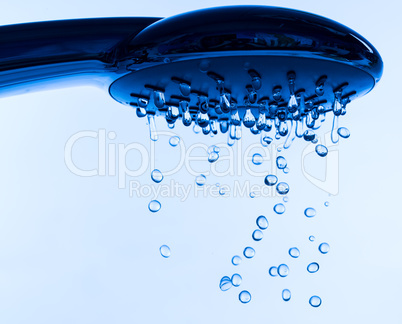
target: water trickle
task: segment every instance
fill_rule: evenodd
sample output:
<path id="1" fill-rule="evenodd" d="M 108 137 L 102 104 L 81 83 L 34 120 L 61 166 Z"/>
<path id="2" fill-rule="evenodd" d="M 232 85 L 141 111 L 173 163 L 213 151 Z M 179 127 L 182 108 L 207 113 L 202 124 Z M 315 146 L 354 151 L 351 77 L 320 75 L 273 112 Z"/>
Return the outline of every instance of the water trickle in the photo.
<path id="1" fill-rule="evenodd" d="M 315 216 L 316 214 L 316 210 L 314 208 L 310 207 L 308 208 L 306 208 L 304 212 L 305 216 L 310 218 Z"/>
<path id="2" fill-rule="evenodd" d="M 303 137 L 304 131 L 304 118 L 301 118 L 296 121 L 296 128 L 295 132 L 297 137 L 299 138 Z"/>
<path id="3" fill-rule="evenodd" d="M 151 172 L 151 178 L 154 182 L 159 183 L 163 180 L 163 174 L 159 171 L 161 170 L 155 169 Z"/>
<path id="4" fill-rule="evenodd" d="M 276 164 L 278 169 L 283 169 L 287 166 L 287 162 L 285 158 L 282 156 L 278 156 L 276 160 Z"/>
<path id="5" fill-rule="evenodd" d="M 247 109 L 245 114 L 243 118 L 243 123 L 245 127 L 250 128 L 254 126 L 256 122 L 254 115 L 252 114 L 250 109 Z"/>
<path id="6" fill-rule="evenodd" d="M 172 136 L 169 140 L 169 144 L 173 147 L 176 147 L 180 142 L 180 137 L 176 136 Z"/>
<path id="7" fill-rule="evenodd" d="M 230 124 L 229 129 L 229 137 L 234 140 L 236 139 L 236 130 L 234 125 L 232 124 Z"/>
<path id="8" fill-rule="evenodd" d="M 169 246 L 165 245 L 162 245 L 159 249 L 161 255 L 165 258 L 169 258 L 171 254 L 171 250 L 170 250 Z"/>
<path id="9" fill-rule="evenodd" d="M 255 253 L 255 250 L 251 247 L 246 247 L 243 252 L 243 255 L 247 258 L 249 259 L 254 257 Z"/>
<path id="10" fill-rule="evenodd" d="M 205 175 L 201 174 L 202 175 L 197 176 L 195 181 L 198 186 L 202 186 L 206 183 L 206 179 Z"/>
<path id="11" fill-rule="evenodd" d="M 153 141 L 157 141 L 158 139 L 158 135 L 155 122 L 155 115 L 151 114 L 149 114 L 147 115 L 148 119 L 150 134 L 150 139 Z"/>
<path id="12" fill-rule="evenodd" d="M 273 186 L 277 183 L 278 179 L 275 175 L 267 175 L 264 180 L 264 183 L 268 186 Z"/>
<path id="13" fill-rule="evenodd" d="M 277 214 L 283 214 L 286 210 L 285 206 L 281 203 L 279 203 L 275 205 L 273 209 Z"/>
<path id="14" fill-rule="evenodd" d="M 315 237 L 311 235 L 310 237 L 309 235 L 309 239 L 312 243 L 313 242 L 315 241 Z"/>
<path id="15" fill-rule="evenodd" d="M 281 182 L 277 184 L 276 188 L 277 192 L 281 195 L 285 195 L 286 194 L 289 192 L 289 186 L 288 184 L 284 182 Z"/>
<path id="16" fill-rule="evenodd" d="M 325 157 L 328 153 L 328 150 L 326 146 L 319 144 L 315 146 L 315 150 L 317 154 L 321 157 Z"/>
<path id="17" fill-rule="evenodd" d="M 291 298 L 291 294 L 290 290 L 286 289 L 285 288 L 282 292 L 282 299 L 286 302 L 290 300 Z"/>
<path id="18" fill-rule="evenodd" d="M 330 247 L 328 243 L 322 243 L 318 246 L 320 247 L 318 248 L 321 253 L 323 254 L 327 254 L 329 252 L 330 248 Z"/>
<path id="19" fill-rule="evenodd" d="M 231 259 L 233 265 L 236 266 L 237 266 L 241 263 L 242 259 L 240 256 L 236 255 L 234 257 L 233 255 L 232 261 Z"/>
<path id="20" fill-rule="evenodd" d="M 157 200 L 153 200 L 149 202 L 148 208 L 149 210 L 154 213 L 159 211 L 161 207 L 161 203 Z"/>
<path id="21" fill-rule="evenodd" d="M 344 127 L 340 127 L 337 132 L 339 136 L 341 136 L 343 138 L 348 138 L 350 137 L 350 133 L 348 129 Z"/>
<path id="22" fill-rule="evenodd" d="M 263 234 L 261 230 L 258 229 L 254 231 L 252 235 L 252 237 L 255 241 L 259 241 L 262 240 L 263 236 Z"/>
<path id="23" fill-rule="evenodd" d="M 270 267 L 270 268 L 268 272 L 270 276 L 274 277 L 278 276 L 278 268 L 274 266 Z"/>
<path id="24" fill-rule="evenodd" d="M 252 163 L 256 165 L 261 165 L 263 162 L 263 158 L 261 154 L 257 153 L 255 153 L 252 157 Z"/>
<path id="25" fill-rule="evenodd" d="M 288 134 L 288 135 L 284 144 L 284 149 L 288 149 L 291 145 L 295 139 L 296 138 L 296 134 L 294 128 L 295 128 L 294 125 L 295 123 L 292 119 L 290 122 L 290 128 Z"/>
<path id="26" fill-rule="evenodd" d="M 339 140 L 338 128 L 339 116 L 335 115 L 334 114 L 333 119 L 331 134 L 331 140 L 333 143 L 337 143 Z"/>
<path id="27" fill-rule="evenodd" d="M 242 135 L 242 127 L 240 126 L 235 126 L 235 138 L 236 140 L 240 140 Z"/>
<path id="28" fill-rule="evenodd" d="M 233 274 L 231 280 L 232 285 L 235 287 L 241 286 L 240 285 L 242 281 L 242 277 L 238 274 Z"/>
<path id="29" fill-rule="evenodd" d="M 292 248 L 290 248 L 288 252 L 290 256 L 294 258 L 298 258 L 300 256 L 300 252 L 298 248 L 294 247 Z"/>
<path id="30" fill-rule="evenodd" d="M 322 301 L 320 297 L 318 296 L 312 296 L 309 300 L 309 304 L 313 307 L 319 307 L 321 305 Z"/>
<path id="31" fill-rule="evenodd" d="M 289 269 L 287 265 L 286 264 L 282 264 L 278 266 L 278 274 L 280 277 L 284 277 L 288 276 L 289 272 Z"/>
<path id="32" fill-rule="evenodd" d="M 226 291 L 230 289 L 232 287 L 232 283 L 231 278 L 227 277 L 229 276 L 225 276 L 221 278 L 219 286 L 222 291 Z"/>
<path id="33" fill-rule="evenodd" d="M 314 273 L 318 271 L 319 269 L 319 264 L 315 262 L 310 263 L 307 267 L 307 271 L 310 273 Z"/>
<path id="34" fill-rule="evenodd" d="M 247 291 L 246 290 L 242 291 L 239 295 L 239 299 L 242 303 L 246 303 L 250 302 L 251 298 L 251 294 Z"/>
<path id="35" fill-rule="evenodd" d="M 263 230 L 267 229 L 269 225 L 268 221 L 265 216 L 262 215 L 257 218 L 256 223 L 259 228 Z"/>

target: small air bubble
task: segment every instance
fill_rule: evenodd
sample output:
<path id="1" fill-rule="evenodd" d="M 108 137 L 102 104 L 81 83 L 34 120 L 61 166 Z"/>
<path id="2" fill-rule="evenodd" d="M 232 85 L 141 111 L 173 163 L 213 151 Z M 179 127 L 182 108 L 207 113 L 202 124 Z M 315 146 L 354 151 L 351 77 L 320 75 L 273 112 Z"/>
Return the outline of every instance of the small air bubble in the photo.
<path id="1" fill-rule="evenodd" d="M 310 237 L 309 235 L 309 239 L 312 243 L 313 242 L 315 241 L 315 237 L 311 235 Z"/>
<path id="2" fill-rule="evenodd" d="M 282 156 L 278 156 L 276 160 L 276 164 L 278 169 L 283 169 L 287 166 L 287 162 L 285 158 Z"/>
<path id="3" fill-rule="evenodd" d="M 160 254 L 165 258 L 169 258 L 171 254 L 171 250 L 170 250 L 169 246 L 165 245 L 162 245 L 159 250 L 160 250 Z"/>
<path id="4" fill-rule="evenodd" d="M 243 252 L 243 255 L 247 258 L 249 259 L 254 257 L 255 253 L 255 250 L 251 247 L 246 247 Z"/>
<path id="5" fill-rule="evenodd" d="M 236 266 L 237 266 L 242 262 L 242 258 L 240 256 L 236 255 L 234 257 L 233 255 L 232 261 L 231 259 L 233 265 Z"/>
<path id="6" fill-rule="evenodd" d="M 154 182 L 159 183 L 163 180 L 163 175 L 158 169 L 154 169 L 151 173 L 151 177 Z"/>
<path id="7" fill-rule="evenodd" d="M 310 305 L 313 307 L 318 307 L 320 306 L 322 302 L 320 297 L 316 296 L 312 296 L 309 300 Z"/>
<path id="8" fill-rule="evenodd" d="M 242 291 L 239 295 L 239 299 L 242 303 L 246 303 L 250 302 L 251 298 L 251 294 L 247 291 L 246 290 Z"/>
<path id="9" fill-rule="evenodd" d="M 289 191 L 289 186 L 288 184 L 284 182 L 281 182 L 277 184 L 276 189 L 279 194 L 284 195 L 288 193 Z"/>
<path id="10" fill-rule="evenodd" d="M 149 210 L 154 213 L 159 211 L 161 207 L 161 203 L 157 200 L 154 200 L 150 201 L 150 202 L 148 206 Z"/>
<path id="11" fill-rule="evenodd" d="M 206 183 L 206 179 L 205 175 L 201 174 L 202 175 L 197 176 L 195 181 L 198 186 L 202 186 Z"/>
<path id="12" fill-rule="evenodd" d="M 272 266 L 271 268 L 270 266 L 269 272 L 268 270 L 270 276 L 274 277 L 278 276 L 278 268 L 274 266 Z"/>
<path id="13" fill-rule="evenodd" d="M 220 281 L 220 282 L 219 286 L 222 291 L 226 291 L 228 290 L 232 287 L 232 283 L 231 278 L 227 277 L 229 276 L 224 276 Z"/>
<path id="14" fill-rule="evenodd" d="M 328 148 L 323 145 L 319 144 L 315 146 L 315 150 L 317 154 L 321 157 L 325 157 L 328 153 Z"/>
<path id="15" fill-rule="evenodd" d="M 264 183 L 268 186 L 272 186 L 276 184 L 278 180 L 278 178 L 274 175 L 267 175 L 264 180 Z"/>
<path id="16" fill-rule="evenodd" d="M 287 265 L 286 264 L 282 264 L 278 266 L 278 273 L 280 277 L 284 277 L 288 276 L 289 272 L 289 269 Z"/>
<path id="17" fill-rule="evenodd" d="M 261 165 L 263 162 L 263 158 L 261 154 L 257 153 L 252 156 L 252 160 L 253 164 L 257 165 Z"/>
<path id="18" fill-rule="evenodd" d="M 291 298 L 291 294 L 290 290 L 286 289 L 285 288 L 282 292 L 282 299 L 286 302 L 290 300 Z"/>
<path id="19" fill-rule="evenodd" d="M 238 274 L 233 274 L 231 280 L 232 285 L 235 287 L 241 286 L 240 285 L 242 281 L 242 277 Z"/>
<path id="20" fill-rule="evenodd" d="M 275 205 L 273 209 L 274 209 L 274 211 L 278 214 L 283 214 L 286 210 L 285 206 L 281 203 L 279 203 Z"/>
<path id="21" fill-rule="evenodd" d="M 307 271 L 310 273 L 314 273 L 318 271 L 319 269 L 319 264 L 315 262 L 310 263 L 307 267 Z"/>
<path id="22" fill-rule="evenodd" d="M 257 218 L 256 223 L 259 228 L 263 230 L 267 229 L 269 225 L 268 221 L 265 216 L 262 215 Z"/>
<path id="23" fill-rule="evenodd" d="M 350 137 L 350 133 L 348 129 L 344 127 L 339 127 L 337 131 L 340 137 L 341 136 L 343 138 L 348 138 Z"/>
<path id="24" fill-rule="evenodd" d="M 300 256 L 300 252 L 298 248 L 294 247 L 292 248 L 290 248 L 289 251 L 288 250 L 290 256 L 294 258 L 298 258 Z"/>
<path id="25" fill-rule="evenodd" d="M 306 208 L 304 212 L 305 216 L 310 218 L 315 216 L 316 214 L 316 210 L 314 208 L 308 207 L 310 208 Z"/>
<path id="26" fill-rule="evenodd" d="M 259 241 L 262 240 L 263 236 L 263 234 L 261 230 L 258 229 L 254 231 L 252 235 L 252 237 L 255 241 Z"/>
<path id="27" fill-rule="evenodd" d="M 330 248 L 329 244 L 327 243 L 321 243 L 319 246 L 319 251 L 323 254 L 327 254 L 329 252 Z"/>
<path id="28" fill-rule="evenodd" d="M 169 144 L 173 147 L 176 147 L 180 142 L 180 137 L 176 136 L 172 136 L 169 140 Z"/>

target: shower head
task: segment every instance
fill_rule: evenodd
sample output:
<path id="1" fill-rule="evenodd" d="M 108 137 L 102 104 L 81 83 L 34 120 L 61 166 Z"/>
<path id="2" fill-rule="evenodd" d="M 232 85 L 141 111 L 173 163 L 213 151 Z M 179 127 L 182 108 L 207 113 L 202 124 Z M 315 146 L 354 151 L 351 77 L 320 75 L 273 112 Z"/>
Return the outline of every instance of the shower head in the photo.
<path id="1" fill-rule="evenodd" d="M 186 127 L 194 122 L 200 126 L 205 134 L 230 131 L 232 140 L 236 138 L 236 129 L 242 124 L 256 134 L 269 131 L 275 127 L 279 136 L 290 136 L 294 124 L 306 124 L 307 128 L 315 129 L 319 127 L 320 116 L 331 110 L 336 117 L 346 113 L 346 105 L 351 101 L 368 93 L 381 78 L 383 66 L 379 53 L 367 40 L 352 30 L 334 21 L 309 13 L 288 9 L 264 6 L 232 6 L 200 10 L 163 19 L 155 18 L 127 18 L 76 20 L 0 27 L 0 35 L 13 35 L 2 41 L 0 55 L 0 94 L 22 91 L 36 85 L 43 87 L 46 80 L 55 81 L 82 80 L 103 85 L 117 102 L 135 108 L 139 117 L 148 116 L 152 140 L 157 138 L 154 127 L 154 116 L 163 116 L 171 128 L 179 118 Z M 304 134 L 300 125 L 294 134 L 300 137 Z"/>

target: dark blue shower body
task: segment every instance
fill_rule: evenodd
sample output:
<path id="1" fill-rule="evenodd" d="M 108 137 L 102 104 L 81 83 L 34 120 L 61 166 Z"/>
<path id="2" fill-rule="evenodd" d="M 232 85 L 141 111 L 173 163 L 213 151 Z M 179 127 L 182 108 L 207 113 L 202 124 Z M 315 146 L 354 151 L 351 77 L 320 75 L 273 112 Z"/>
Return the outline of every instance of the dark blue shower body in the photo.
<path id="1" fill-rule="evenodd" d="M 367 40 L 352 30 L 334 21 L 305 12 L 265 6 L 235 6 L 200 10 L 167 18 L 106 18 L 44 22 L 0 27 L 0 95 L 9 95 L 56 85 L 91 83 L 108 89 L 111 96 L 120 103 L 136 108 L 138 117 L 162 115 L 171 126 L 180 118 L 187 127 L 194 121 L 203 129 L 204 134 L 216 132 L 218 123 L 224 133 L 230 125 L 239 126 L 241 122 L 254 133 L 271 129 L 267 121 L 272 121 L 277 129 L 286 121 L 300 121 L 304 118 L 317 120 L 320 115 L 333 109 L 335 115 L 343 114 L 347 103 L 369 92 L 381 78 L 383 66 L 379 53 Z"/>

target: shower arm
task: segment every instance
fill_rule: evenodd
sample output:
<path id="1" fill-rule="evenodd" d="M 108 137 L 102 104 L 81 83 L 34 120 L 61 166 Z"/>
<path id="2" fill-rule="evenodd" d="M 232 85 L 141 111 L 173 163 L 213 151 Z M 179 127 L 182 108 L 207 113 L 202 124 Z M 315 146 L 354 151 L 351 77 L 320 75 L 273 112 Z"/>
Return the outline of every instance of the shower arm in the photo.
<path id="1" fill-rule="evenodd" d="M 161 19 L 160 18 L 104 18 L 82 19 L 41 22 L 1 26 L 0 31 L 0 97 L 14 95 L 44 89 L 90 84 L 106 88 L 116 79 L 122 75 L 116 63 L 117 57 L 125 55 L 125 44 L 146 27 Z"/>

